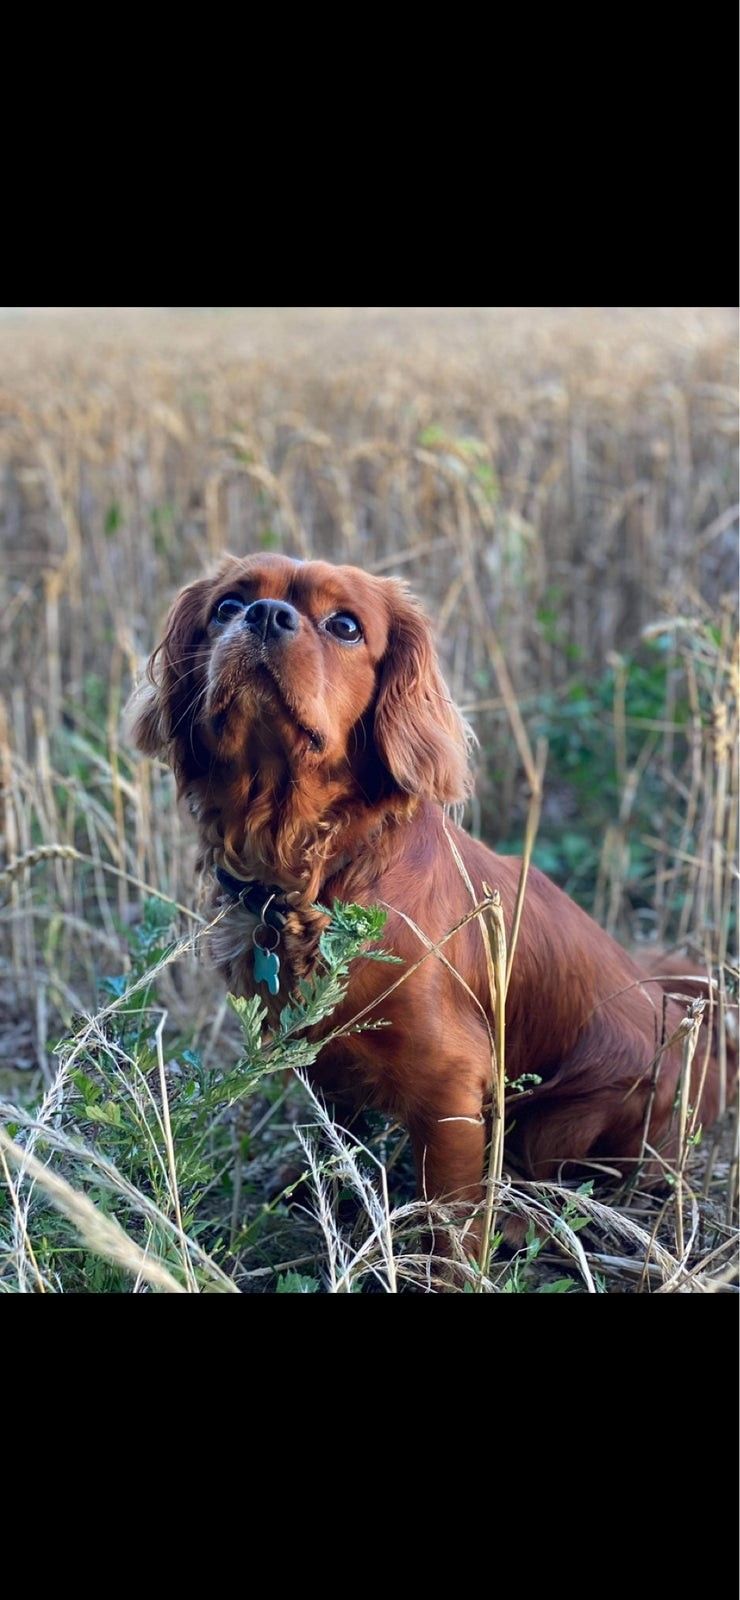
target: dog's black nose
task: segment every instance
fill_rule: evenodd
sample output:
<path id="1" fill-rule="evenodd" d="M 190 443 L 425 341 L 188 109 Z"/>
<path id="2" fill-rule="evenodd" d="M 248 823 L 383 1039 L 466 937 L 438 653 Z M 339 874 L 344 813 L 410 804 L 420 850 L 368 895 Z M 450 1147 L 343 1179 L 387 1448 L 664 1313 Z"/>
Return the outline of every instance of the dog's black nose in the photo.
<path id="1" fill-rule="evenodd" d="M 296 609 L 286 602 L 269 599 L 260 599 L 247 606 L 244 616 L 244 622 L 246 626 L 260 635 L 263 640 L 270 639 L 286 640 L 298 633 L 300 625 L 300 616 Z"/>

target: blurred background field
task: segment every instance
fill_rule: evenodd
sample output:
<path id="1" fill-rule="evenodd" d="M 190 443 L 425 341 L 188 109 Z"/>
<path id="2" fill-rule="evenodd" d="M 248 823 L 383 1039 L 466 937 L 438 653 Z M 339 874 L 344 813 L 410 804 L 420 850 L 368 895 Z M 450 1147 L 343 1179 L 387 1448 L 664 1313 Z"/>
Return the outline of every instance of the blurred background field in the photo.
<path id="1" fill-rule="evenodd" d="M 46 309 L 0 320 L 0 751 L 5 859 L 45 846 L 72 846 L 89 864 L 55 854 L 9 880 L 0 914 L 1 1093 L 28 1100 L 54 1081 L 53 1042 L 99 999 L 101 978 L 127 972 L 145 884 L 191 905 L 193 840 L 175 810 L 169 773 L 133 759 L 120 737 L 120 714 L 132 681 L 154 644 L 170 597 L 221 551 L 285 550 L 405 577 L 434 617 L 446 675 L 479 738 L 477 792 L 466 823 L 499 850 L 519 852 L 529 796 L 512 698 L 530 742 L 545 737 L 550 750 L 535 860 L 625 942 L 681 947 L 732 983 L 734 961 L 737 804 L 738 313 L 723 309 L 87 309 L 74 315 Z M 209 1059 L 216 1059 L 233 1022 L 200 968 L 183 961 L 164 974 L 169 1017 Z"/>

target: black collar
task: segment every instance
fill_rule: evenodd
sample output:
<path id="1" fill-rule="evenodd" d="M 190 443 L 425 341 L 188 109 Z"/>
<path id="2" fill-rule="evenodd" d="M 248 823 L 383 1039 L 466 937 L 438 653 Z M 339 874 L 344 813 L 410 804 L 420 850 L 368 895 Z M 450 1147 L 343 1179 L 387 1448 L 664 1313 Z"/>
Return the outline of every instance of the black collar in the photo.
<path id="1" fill-rule="evenodd" d="M 215 867 L 215 875 L 222 888 L 246 909 L 267 924 L 281 932 L 284 927 L 290 907 L 284 893 L 279 886 L 270 886 L 258 880 L 243 881 L 237 878 L 220 867 Z"/>

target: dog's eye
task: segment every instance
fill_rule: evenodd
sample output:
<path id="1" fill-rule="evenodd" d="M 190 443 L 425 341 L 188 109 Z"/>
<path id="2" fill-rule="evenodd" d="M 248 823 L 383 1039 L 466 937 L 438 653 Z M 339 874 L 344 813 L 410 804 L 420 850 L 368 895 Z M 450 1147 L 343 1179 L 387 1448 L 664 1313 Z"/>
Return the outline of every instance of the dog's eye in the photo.
<path id="1" fill-rule="evenodd" d="M 336 638 L 344 642 L 353 643 L 363 639 L 362 631 L 358 622 L 351 614 L 343 613 L 337 613 L 326 620 L 324 624 L 325 630 Z"/>
<path id="2" fill-rule="evenodd" d="M 222 599 L 217 606 L 213 615 L 214 619 L 220 623 L 226 624 L 244 612 L 246 603 L 237 596 L 229 596 Z"/>

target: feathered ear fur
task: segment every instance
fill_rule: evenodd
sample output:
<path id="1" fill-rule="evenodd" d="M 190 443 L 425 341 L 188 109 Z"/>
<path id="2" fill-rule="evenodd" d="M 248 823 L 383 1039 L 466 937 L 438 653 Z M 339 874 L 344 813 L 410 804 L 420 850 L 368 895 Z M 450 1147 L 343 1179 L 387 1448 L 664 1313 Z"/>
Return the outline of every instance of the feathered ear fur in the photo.
<path id="1" fill-rule="evenodd" d="M 175 738 L 190 740 L 191 731 L 189 709 L 198 697 L 198 677 L 195 671 L 197 651 L 204 633 L 207 595 L 213 584 L 212 578 L 197 581 L 183 589 L 174 600 L 167 618 L 163 639 L 149 659 L 146 680 L 134 690 L 125 712 L 124 725 L 126 736 L 146 755 L 168 757 L 175 763 L 175 752 L 170 749 Z"/>
<path id="2" fill-rule="evenodd" d="M 468 752 L 472 736 L 455 706 L 440 671 L 429 621 L 402 584 L 388 579 L 392 617 L 388 649 L 383 663 L 374 719 L 374 741 L 379 754 L 401 791 L 445 803 L 460 803 L 472 790 L 472 780 Z"/>
<path id="3" fill-rule="evenodd" d="M 164 737 L 161 687 L 145 679 L 135 687 L 124 710 L 123 719 L 123 738 L 146 755 L 152 757 L 164 754 L 168 740 Z"/>

